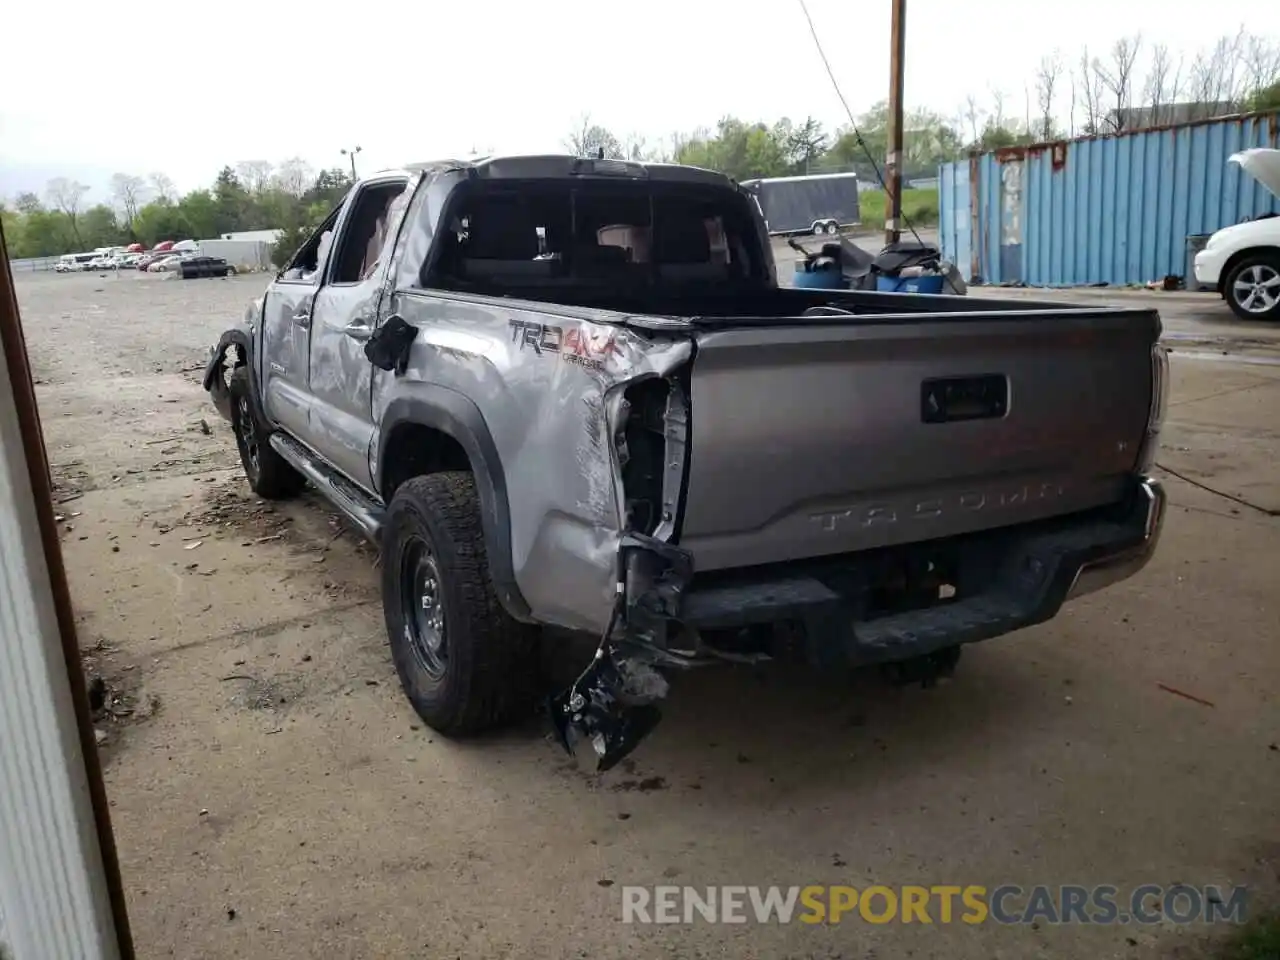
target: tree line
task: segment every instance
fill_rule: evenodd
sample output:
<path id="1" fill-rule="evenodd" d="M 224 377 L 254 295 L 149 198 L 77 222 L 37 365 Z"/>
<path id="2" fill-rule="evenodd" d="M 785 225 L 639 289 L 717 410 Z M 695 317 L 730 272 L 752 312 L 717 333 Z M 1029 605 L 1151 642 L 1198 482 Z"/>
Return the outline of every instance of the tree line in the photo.
<path id="1" fill-rule="evenodd" d="M 1042 58 L 1035 75 L 1023 84 L 1021 103 L 1005 89 L 990 89 L 985 96 L 971 96 L 950 115 L 930 109 L 909 110 L 904 119 L 903 177 L 910 179 L 936 176 L 938 165 L 980 151 L 1080 135 L 1105 134 L 1238 112 L 1280 109 L 1280 42 L 1240 31 L 1185 59 L 1136 35 L 1120 38 L 1102 52 L 1084 48 L 1072 59 L 1055 50 Z M 0 214 L 11 257 L 39 257 L 137 242 L 149 247 L 160 240 L 200 239 L 240 230 L 284 229 L 276 254 L 285 257 L 343 196 L 352 181 L 341 167 L 316 171 L 299 157 L 276 164 L 254 159 L 223 167 L 212 185 L 180 196 L 168 176 L 116 173 L 111 180 L 109 201 L 86 205 L 88 186 L 64 177 L 50 181 L 43 197 L 28 192 L 0 205 Z M 816 118 L 768 122 L 727 116 L 714 126 L 651 143 L 640 135 L 620 136 L 585 115 L 565 137 L 564 146 L 576 155 L 687 163 L 720 171 L 737 179 L 849 171 L 873 183 L 888 151 L 888 108 L 882 101 L 857 118 L 857 123 L 828 129 Z"/>
<path id="2" fill-rule="evenodd" d="M 60 177 L 49 181 L 44 196 L 27 192 L 0 206 L 5 237 L 11 257 L 41 257 L 141 242 L 148 249 L 161 240 L 206 239 L 237 231 L 281 228 L 285 233 L 276 248 L 291 251 L 301 244 L 303 236 L 341 200 L 353 181 L 341 167 L 316 171 L 298 157 L 276 164 L 256 159 L 222 167 L 212 186 L 179 195 L 170 178 L 160 172 L 146 177 L 123 173 L 112 175 L 109 202 L 86 204 L 89 187 L 75 180 Z"/>
<path id="3" fill-rule="evenodd" d="M 1140 34 L 1122 37 L 1102 52 L 1086 47 L 1072 60 L 1056 49 L 1041 59 L 1035 74 L 1023 86 L 1021 101 L 1004 88 L 991 88 L 985 96 L 971 95 L 950 115 L 929 109 L 908 110 L 904 118 L 903 176 L 907 178 L 934 177 L 938 165 L 979 151 L 1085 135 L 1108 134 L 1235 113 L 1280 109 L 1280 42 L 1240 30 L 1190 57 L 1175 57 L 1165 45 L 1146 43 Z M 888 149 L 888 107 L 882 100 L 851 124 L 828 131 L 811 116 L 798 123 L 785 118 L 773 124 L 727 116 L 715 127 L 673 136 L 668 142 L 650 145 L 641 136 L 620 137 L 584 116 L 565 139 L 565 145 L 578 154 L 687 163 L 718 170 L 739 179 L 851 170 L 874 183 Z"/>

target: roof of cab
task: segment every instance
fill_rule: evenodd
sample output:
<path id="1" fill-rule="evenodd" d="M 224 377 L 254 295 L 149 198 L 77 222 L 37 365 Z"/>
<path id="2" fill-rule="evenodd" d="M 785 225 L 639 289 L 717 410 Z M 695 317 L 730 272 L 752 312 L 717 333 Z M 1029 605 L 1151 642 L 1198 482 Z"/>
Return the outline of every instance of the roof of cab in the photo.
<path id="1" fill-rule="evenodd" d="M 385 177 L 394 173 L 413 174 L 432 171 L 467 170 L 473 176 L 490 179 L 553 179 L 588 176 L 726 186 L 732 186 L 734 181 L 720 173 L 697 167 L 675 164 L 577 157 L 569 155 L 513 155 L 472 158 L 467 160 L 445 159 L 404 165 L 399 171 L 385 171 L 367 179 Z"/>

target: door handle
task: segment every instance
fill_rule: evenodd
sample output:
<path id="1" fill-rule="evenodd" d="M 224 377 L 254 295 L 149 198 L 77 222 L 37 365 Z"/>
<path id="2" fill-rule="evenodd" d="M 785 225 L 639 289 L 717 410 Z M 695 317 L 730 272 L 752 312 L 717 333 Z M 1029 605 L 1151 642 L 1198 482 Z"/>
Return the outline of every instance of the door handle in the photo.
<path id="1" fill-rule="evenodd" d="M 343 333 L 354 340 L 363 342 L 368 340 L 372 337 L 373 329 L 365 321 L 358 319 L 350 322 L 343 328 Z"/>
<path id="2" fill-rule="evenodd" d="M 309 328 L 311 325 L 311 314 L 305 309 L 294 314 L 292 319 L 294 323 L 303 328 Z"/>

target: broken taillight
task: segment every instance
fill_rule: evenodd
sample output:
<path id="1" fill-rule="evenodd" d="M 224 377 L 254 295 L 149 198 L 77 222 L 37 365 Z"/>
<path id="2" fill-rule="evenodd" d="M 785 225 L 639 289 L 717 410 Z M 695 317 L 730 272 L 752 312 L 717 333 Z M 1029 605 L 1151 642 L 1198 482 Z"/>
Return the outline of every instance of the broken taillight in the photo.
<path id="1" fill-rule="evenodd" d="M 1153 468 L 1159 445 L 1159 438 L 1166 411 L 1169 387 L 1169 350 L 1159 342 L 1152 346 L 1151 354 L 1152 376 L 1152 395 L 1145 435 L 1136 468 L 1138 473 L 1145 475 Z"/>

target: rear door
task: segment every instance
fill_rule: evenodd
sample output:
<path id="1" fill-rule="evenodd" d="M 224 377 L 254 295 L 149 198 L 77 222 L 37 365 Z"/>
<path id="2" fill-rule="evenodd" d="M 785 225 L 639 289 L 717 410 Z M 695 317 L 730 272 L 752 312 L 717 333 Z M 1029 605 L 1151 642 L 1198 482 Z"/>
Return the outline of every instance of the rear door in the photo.
<path id="1" fill-rule="evenodd" d="M 843 326 L 777 326 L 707 332 L 698 336 L 691 386 L 691 440 L 687 496 L 680 540 L 701 570 L 746 566 L 918 541 L 1030 521 L 1112 502 L 1121 496 L 1145 435 L 1153 379 L 1151 349 L 1159 333 L 1156 315 L 1130 311 L 1078 316 L 855 323 Z"/>

